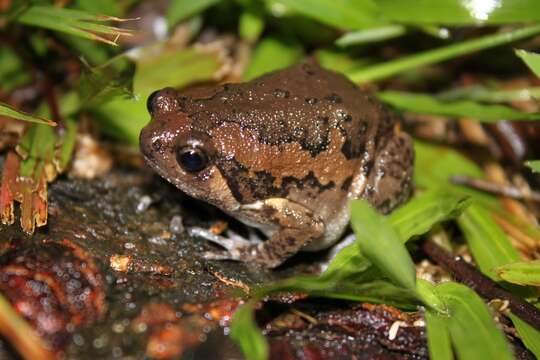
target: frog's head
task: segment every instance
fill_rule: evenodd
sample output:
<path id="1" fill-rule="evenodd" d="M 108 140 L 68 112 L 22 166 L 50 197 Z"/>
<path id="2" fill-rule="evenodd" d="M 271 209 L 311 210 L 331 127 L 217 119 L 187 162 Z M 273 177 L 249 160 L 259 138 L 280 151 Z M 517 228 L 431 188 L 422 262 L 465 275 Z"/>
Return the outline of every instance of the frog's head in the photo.
<path id="1" fill-rule="evenodd" d="M 165 88 L 151 94 L 147 101 L 147 108 L 153 120 L 143 128 L 140 135 L 140 149 L 146 161 L 157 173 L 187 194 L 191 196 L 213 204 L 223 209 L 228 210 L 237 206 L 236 202 L 230 192 L 226 182 L 214 162 L 217 154 L 211 136 L 194 128 L 192 120 L 182 109 L 181 99 L 173 88 Z"/>

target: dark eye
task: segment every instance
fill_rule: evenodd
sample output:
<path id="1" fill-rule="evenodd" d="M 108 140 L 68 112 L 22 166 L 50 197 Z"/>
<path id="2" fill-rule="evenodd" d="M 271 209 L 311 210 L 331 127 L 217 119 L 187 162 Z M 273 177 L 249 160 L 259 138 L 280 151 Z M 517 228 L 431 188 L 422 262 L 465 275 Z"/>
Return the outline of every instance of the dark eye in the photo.
<path id="1" fill-rule="evenodd" d="M 201 148 L 195 147 L 184 147 L 178 150 L 177 157 L 177 161 L 179 164 L 185 171 L 193 173 L 198 172 L 202 170 L 207 166 L 208 162 L 208 158 L 205 152 Z"/>
<path id="2" fill-rule="evenodd" d="M 154 105 L 153 103 L 155 98 L 159 91 L 160 90 L 157 90 L 150 94 L 147 99 L 147 104 L 146 102 L 147 109 L 150 115 L 153 115 L 154 109 Z"/>

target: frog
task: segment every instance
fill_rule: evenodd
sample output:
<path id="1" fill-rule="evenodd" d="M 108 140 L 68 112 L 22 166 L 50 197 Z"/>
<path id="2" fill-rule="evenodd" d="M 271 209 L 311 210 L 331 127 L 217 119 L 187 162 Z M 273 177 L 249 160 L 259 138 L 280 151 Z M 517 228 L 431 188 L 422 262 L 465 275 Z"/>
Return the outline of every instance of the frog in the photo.
<path id="1" fill-rule="evenodd" d="M 256 228 L 262 236 L 243 237 L 235 233 L 218 235 L 201 227 L 192 232 L 220 246 L 203 254 L 204 259 L 219 260 L 235 260 L 271 269 L 279 266 L 300 251 L 319 251 L 330 247 L 342 238 L 350 220 L 349 205 L 353 199 L 364 199 L 381 213 L 386 214 L 407 200 L 413 191 L 412 173 L 414 160 L 413 144 L 409 135 L 401 129 L 400 117 L 378 101 L 372 93 L 361 89 L 342 74 L 323 68 L 314 62 L 303 62 L 285 69 L 275 71 L 246 82 L 197 87 L 181 91 L 169 87 L 157 91 L 148 96 L 147 107 L 152 119 L 140 132 L 140 149 L 147 164 L 162 177 L 189 196 L 210 204 L 250 227 Z"/>

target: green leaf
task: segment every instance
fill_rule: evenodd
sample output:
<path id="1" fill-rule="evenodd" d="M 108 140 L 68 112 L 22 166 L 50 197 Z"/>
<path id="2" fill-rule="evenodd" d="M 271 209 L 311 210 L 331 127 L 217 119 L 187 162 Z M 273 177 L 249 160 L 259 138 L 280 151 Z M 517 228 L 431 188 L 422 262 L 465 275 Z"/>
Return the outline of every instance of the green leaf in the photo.
<path id="1" fill-rule="evenodd" d="M 190 0 L 172 0 L 170 3 L 166 13 L 166 17 L 169 28 L 173 26 L 179 22 L 202 12 L 208 8 L 218 3 L 221 0 L 196 0 L 198 1 Z"/>
<path id="2" fill-rule="evenodd" d="M 425 313 L 426 328 L 429 354 L 431 360 L 453 360 L 454 358 L 450 340 L 450 336 L 449 331 L 446 325 L 447 318 L 442 316 L 431 310 L 427 310 Z"/>
<path id="3" fill-rule="evenodd" d="M 110 101 L 114 98 L 119 97 L 128 98 L 133 97 L 132 89 L 132 74 L 127 75 L 118 73 L 112 68 L 107 67 L 103 68 L 90 68 L 86 71 L 82 73 L 79 81 L 78 94 L 81 102 L 85 108 L 94 107 L 104 102 Z"/>
<path id="4" fill-rule="evenodd" d="M 250 1 L 245 5 L 244 10 L 240 15 L 239 24 L 239 33 L 242 39 L 246 40 L 249 42 L 254 43 L 258 39 L 262 32 L 265 24 L 264 19 L 264 10 L 258 2 Z"/>
<path id="5" fill-rule="evenodd" d="M 493 279 L 498 279 L 494 268 L 508 263 L 520 260 L 518 252 L 512 245 L 506 235 L 494 220 L 493 220 L 489 211 L 479 204 L 474 203 L 466 209 L 464 213 L 458 218 L 458 225 L 464 233 L 466 239 L 473 256 L 481 271 Z"/>
<path id="6" fill-rule="evenodd" d="M 26 177 L 32 177 L 36 179 L 40 177 L 46 163 L 53 162 L 55 146 L 57 139 L 54 129 L 49 126 L 47 126 L 40 124 L 35 124 L 28 129 L 24 135 L 17 149 L 19 153 L 25 154 L 24 159 L 21 164 L 20 175 Z"/>
<path id="7" fill-rule="evenodd" d="M 292 292 L 303 292 L 315 297 L 339 299 L 343 300 L 375 303 L 391 305 L 400 308 L 410 310 L 415 310 L 419 302 L 415 292 L 395 285 L 385 280 L 373 280 L 365 281 L 360 277 L 351 276 L 347 278 L 340 278 L 338 273 L 334 273 L 335 277 L 303 276 L 297 276 L 273 283 L 253 291 L 254 295 L 259 298 L 274 293 L 289 291 Z"/>
<path id="8" fill-rule="evenodd" d="M 512 321 L 521 339 L 529 351 L 530 350 L 534 355 L 538 359 L 540 359 L 540 331 L 535 328 L 514 314 L 510 313 L 508 316 Z"/>
<path id="9" fill-rule="evenodd" d="M 525 285 L 540 286 L 540 260 L 532 260 L 534 261 L 522 262 L 518 262 L 510 263 L 496 267 L 494 271 L 500 279 L 504 280 L 508 282 L 521 285 Z"/>
<path id="10" fill-rule="evenodd" d="M 416 287 L 416 291 L 418 298 L 422 300 L 423 304 L 428 307 L 430 311 L 433 311 L 441 315 L 448 315 L 448 310 L 446 305 L 441 299 L 437 291 L 435 286 L 428 281 L 421 279 L 417 279 Z"/>
<path id="11" fill-rule="evenodd" d="M 538 54 L 530 52 L 523 50 L 516 50 L 516 55 L 522 59 L 536 76 L 540 78 L 540 54 Z"/>
<path id="12" fill-rule="evenodd" d="M 494 198 L 481 192 L 461 186 L 454 185 L 450 182 L 450 178 L 455 175 L 464 175 L 472 177 L 483 178 L 483 171 L 472 161 L 450 147 L 434 145 L 419 141 L 415 141 L 414 145 L 415 149 L 415 157 L 414 178 L 416 186 L 420 188 L 429 189 L 449 188 L 456 191 L 461 191 L 478 199 L 494 202 Z"/>
<path id="13" fill-rule="evenodd" d="M 455 25 L 500 24 L 508 24 L 528 22 L 538 22 L 540 18 L 540 3 L 535 0 L 521 0 L 517 1 L 499 0 L 494 1 L 488 0 L 471 1 L 453 0 L 377 0 L 376 2 L 384 16 L 394 21 L 412 24 L 432 24 Z"/>
<path id="14" fill-rule="evenodd" d="M 385 91 L 378 93 L 378 97 L 383 101 L 392 106 L 402 110 L 416 113 L 427 114 L 441 115 L 460 118 L 471 118 L 486 122 L 493 122 L 503 120 L 536 120 L 540 119 L 540 113 L 525 113 L 503 105 L 488 105 L 466 100 L 447 102 L 438 100 L 435 96 L 423 94 L 393 91 Z"/>
<path id="15" fill-rule="evenodd" d="M 471 289 L 463 285 L 451 282 L 447 282 L 436 287 L 438 294 L 448 307 L 450 316 L 444 320 L 449 331 L 453 346 L 460 360 L 495 359 L 513 359 L 513 356 L 501 330 L 498 329 L 487 307 L 479 296 Z"/>
<path id="16" fill-rule="evenodd" d="M 250 80 L 268 72 L 285 68 L 299 61 L 303 54 L 303 49 L 301 44 L 295 40 L 289 37 L 279 36 L 267 36 L 259 42 L 253 53 L 250 63 L 243 77 L 247 80 Z"/>
<path id="17" fill-rule="evenodd" d="M 388 25 L 386 26 L 378 27 L 346 33 L 335 41 L 336 45 L 343 47 L 373 42 L 383 41 L 386 40 L 404 35 L 406 32 L 406 27 L 399 25 Z"/>
<path id="18" fill-rule="evenodd" d="M 233 315 L 231 329 L 231 337 L 241 348 L 245 357 L 250 360 L 264 360 L 268 358 L 268 344 L 254 320 L 254 310 L 255 302 L 248 302 L 237 309 Z"/>
<path id="19" fill-rule="evenodd" d="M 168 50 L 163 48 L 159 49 L 159 44 L 158 49 L 151 47 L 144 49 L 142 54 L 138 55 L 136 62 L 136 71 L 133 80 L 133 85 L 135 94 L 144 98 L 144 102 L 146 102 L 146 96 L 158 89 L 169 86 L 179 88 L 191 83 L 198 82 L 211 81 L 216 73 L 222 65 L 219 59 L 219 55 L 215 53 L 204 52 L 193 48 L 189 48 Z M 152 52 L 158 50 L 158 55 L 153 57 Z"/>
<path id="20" fill-rule="evenodd" d="M 525 165 L 529 167 L 532 171 L 536 173 L 540 173 L 540 160 L 531 160 L 533 161 L 529 161 L 525 162 Z"/>
<path id="21" fill-rule="evenodd" d="M 75 2 L 78 7 L 83 10 L 88 11 L 95 14 L 102 14 L 112 16 L 121 16 L 122 14 L 121 7 L 119 2 L 115 0 L 76 0 Z"/>
<path id="22" fill-rule="evenodd" d="M 77 123 L 74 119 L 70 118 L 66 118 L 63 122 L 64 128 L 63 134 L 60 139 L 61 143 L 58 152 L 58 166 L 61 172 L 66 168 L 71 159 L 72 154 L 75 146 L 77 129 Z"/>
<path id="23" fill-rule="evenodd" d="M 56 126 L 56 123 L 54 121 L 31 115 L 15 109 L 8 105 L 4 103 L 0 103 L 0 116 L 5 116 L 11 118 L 28 122 L 47 125 L 52 126 Z"/>
<path id="24" fill-rule="evenodd" d="M 481 37 L 446 46 L 432 50 L 425 51 L 417 54 L 399 58 L 399 59 L 376 65 L 360 70 L 351 72 L 347 74 L 351 80 L 357 83 L 362 83 L 379 80 L 412 70 L 412 69 L 451 59 L 469 53 L 506 44 L 535 35 L 540 32 L 540 25 L 534 25 L 507 32 L 494 34 Z"/>
<path id="25" fill-rule="evenodd" d="M 326 271 L 321 276 L 322 279 L 330 278 L 334 279 L 340 277 L 345 277 L 353 274 L 357 274 L 362 272 L 369 268 L 371 265 L 370 261 L 365 258 L 361 253 L 357 240 L 354 243 L 344 248 L 336 254 L 330 263 Z"/>
<path id="26" fill-rule="evenodd" d="M 323 67 L 332 70 L 343 73 L 359 69 L 368 65 L 371 63 L 371 59 L 354 57 L 349 53 L 342 49 L 328 48 L 324 48 L 316 51 L 315 55 L 318 63 Z"/>
<path id="27" fill-rule="evenodd" d="M 361 29 L 379 23 L 377 16 L 378 9 L 372 0 L 278 0 L 277 2 L 287 6 L 291 9 L 307 17 L 310 17 L 323 23 L 341 29 Z"/>
<path id="28" fill-rule="evenodd" d="M 395 228 L 399 235 L 403 243 L 412 237 L 426 233 L 436 224 L 440 222 L 455 218 L 461 214 L 470 203 L 464 194 L 453 193 L 445 190 L 432 190 L 416 196 L 411 199 L 407 203 L 391 213 L 388 217 L 389 223 Z"/>
<path id="29" fill-rule="evenodd" d="M 115 45 L 118 38 L 122 36 L 131 36 L 132 32 L 130 30 L 104 25 L 100 22 L 113 21 L 125 21 L 127 20 L 114 17 L 101 15 L 94 15 L 83 11 L 52 6 L 30 6 L 20 13 L 14 20 L 26 25 L 45 28 L 66 33 L 72 35 L 103 42 L 111 45 Z"/>
<path id="30" fill-rule="evenodd" d="M 0 79 L 2 79 L 0 86 L 0 90 L 7 94 L 17 87 L 25 84 L 32 80 L 31 74 L 24 69 L 22 61 L 13 50 L 5 46 L 0 46 Z"/>
<path id="31" fill-rule="evenodd" d="M 351 225 L 355 233 L 357 241 L 364 256 L 369 260 L 384 274 L 396 284 L 410 290 L 415 291 L 415 267 L 409 254 L 399 236 L 391 225 L 387 223 L 383 216 L 378 214 L 365 200 L 355 200 L 351 202 Z"/>

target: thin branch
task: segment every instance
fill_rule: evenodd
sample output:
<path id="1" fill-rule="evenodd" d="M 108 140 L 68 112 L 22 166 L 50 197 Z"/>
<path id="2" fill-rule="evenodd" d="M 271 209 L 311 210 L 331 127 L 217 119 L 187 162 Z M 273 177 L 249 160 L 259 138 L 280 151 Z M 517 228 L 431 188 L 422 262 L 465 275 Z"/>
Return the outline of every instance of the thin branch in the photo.
<path id="1" fill-rule="evenodd" d="M 455 184 L 468 186 L 475 189 L 494 194 L 509 197 L 518 200 L 526 200 L 540 202 L 540 193 L 535 191 L 523 191 L 515 186 L 507 185 L 503 185 L 472 177 L 466 176 L 452 176 L 451 181 Z"/>
<path id="2" fill-rule="evenodd" d="M 540 331 L 540 310 L 517 296 L 503 289 L 495 282 L 483 274 L 472 265 L 468 263 L 462 258 L 458 256 L 454 256 L 429 239 L 423 243 L 422 248 L 429 258 L 447 270 L 457 281 L 461 282 L 470 287 L 487 300 L 499 299 L 508 301 L 510 310 L 517 316 Z"/>

